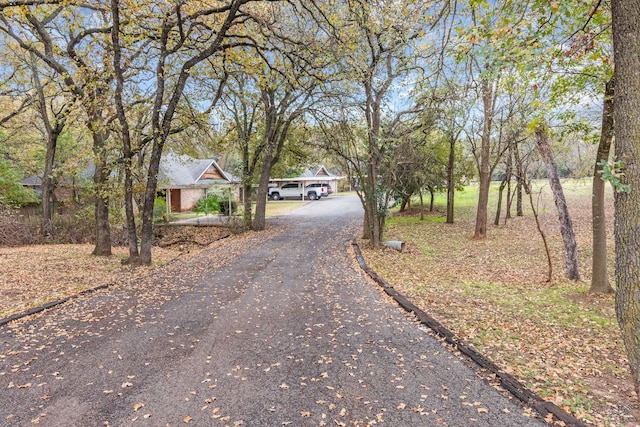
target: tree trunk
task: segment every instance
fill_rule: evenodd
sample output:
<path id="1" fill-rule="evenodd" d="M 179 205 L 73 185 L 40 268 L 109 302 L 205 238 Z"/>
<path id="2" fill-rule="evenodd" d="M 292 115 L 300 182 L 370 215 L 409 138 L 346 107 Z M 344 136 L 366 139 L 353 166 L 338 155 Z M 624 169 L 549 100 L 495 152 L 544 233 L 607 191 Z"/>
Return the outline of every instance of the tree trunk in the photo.
<path id="1" fill-rule="evenodd" d="M 490 150 L 493 109 L 493 90 L 488 80 L 485 77 L 482 81 L 482 88 L 483 110 L 484 118 L 483 133 L 481 139 L 481 149 L 479 165 L 479 191 L 474 239 L 486 239 L 488 214 L 488 200 L 490 181 Z"/>
<path id="2" fill-rule="evenodd" d="M 520 157 L 518 144 L 516 144 L 513 152 L 516 169 L 516 174 L 517 178 L 516 183 L 516 216 L 521 217 L 523 216 L 523 195 L 522 193 L 524 185 L 523 185 L 526 181 L 525 173 L 521 158 Z"/>
<path id="3" fill-rule="evenodd" d="M 272 148 L 266 148 L 263 159 L 263 163 L 256 196 L 256 209 L 252 225 L 253 230 L 260 231 L 265 230 L 266 226 L 266 206 L 268 191 L 268 186 L 271 170 Z"/>
<path id="4" fill-rule="evenodd" d="M 446 218 L 446 223 L 450 224 L 454 224 L 454 213 L 455 179 L 454 173 L 455 161 L 455 149 L 456 137 L 450 136 L 449 147 L 449 153 L 447 173 L 447 195 Z"/>
<path id="5" fill-rule="evenodd" d="M 383 239 L 383 218 L 379 210 L 380 198 L 377 191 L 378 182 L 376 178 L 378 171 L 376 154 L 375 153 L 370 156 L 367 167 L 367 172 L 365 191 L 366 208 L 368 216 L 368 230 L 365 232 L 369 237 L 374 248 L 379 248 Z"/>
<path id="6" fill-rule="evenodd" d="M 144 196 L 144 202 L 142 207 L 141 216 L 140 246 L 139 261 L 141 265 L 150 265 L 152 261 L 152 254 L 151 250 L 153 241 L 153 213 L 158 180 L 159 166 L 166 137 L 157 136 L 153 143 L 147 171 L 147 181 Z"/>
<path id="7" fill-rule="evenodd" d="M 46 146 L 45 165 L 42 178 L 42 220 L 40 229 L 42 236 L 47 236 L 52 234 L 54 230 L 53 222 L 55 209 L 54 203 L 55 199 L 55 181 L 53 177 L 58 139 L 64 128 L 70 109 L 71 101 L 62 107 L 57 115 L 53 111 L 53 123 L 49 116 L 45 91 L 40 78 L 35 56 L 32 52 L 30 65 L 32 73 L 32 79 L 36 92 L 38 101 L 37 106 L 47 135 Z"/>
<path id="8" fill-rule="evenodd" d="M 614 293 L 609 281 L 607 266 L 607 245 L 605 209 L 605 182 L 601 177 L 602 170 L 601 161 L 608 161 L 613 134 L 613 112 L 614 80 L 612 79 L 606 83 L 603 107 L 601 133 L 595 165 L 592 192 L 592 223 L 593 241 L 592 274 L 590 293 Z"/>
<path id="9" fill-rule="evenodd" d="M 540 235 L 544 245 L 547 262 L 547 282 L 551 283 L 553 275 L 553 267 L 551 259 L 550 251 L 546 237 L 539 220 L 538 211 L 536 205 L 533 200 L 532 189 L 530 183 L 525 181 L 523 184 L 525 191 L 528 195 L 530 203 L 531 208 L 533 213 L 536 224 L 537 229 Z"/>
<path id="10" fill-rule="evenodd" d="M 503 179 L 500 185 L 498 195 L 498 200 L 497 204 L 496 213 L 494 221 L 494 225 L 498 226 L 500 221 L 501 212 L 503 195 L 504 189 L 506 187 L 507 183 L 507 178 L 506 178 L 504 179 Z"/>
<path id="11" fill-rule="evenodd" d="M 624 173 L 621 177 L 622 183 L 630 186 L 630 192 L 617 192 L 615 198 L 615 224 L 614 228 L 616 251 L 616 312 L 626 350 L 635 387 L 636 395 L 640 396 L 640 297 L 640 258 L 637 251 L 640 246 L 640 165 L 640 84 L 640 12 L 636 2 L 620 0 L 612 0 L 612 24 L 615 67 L 614 123 L 615 143 L 615 158 L 622 163 Z"/>
<path id="12" fill-rule="evenodd" d="M 131 140 L 130 129 L 122 95 L 124 90 L 124 72 L 121 65 L 121 56 L 122 50 L 120 42 L 120 20 L 119 9 L 120 5 L 118 0 L 111 0 L 111 11 L 113 22 L 111 32 L 113 48 L 113 57 L 114 71 L 116 82 L 116 88 L 114 93 L 117 115 L 120 126 L 124 160 L 123 164 L 124 172 L 124 190 L 125 211 L 128 236 L 128 240 L 129 256 L 127 262 L 135 265 L 140 262 L 139 255 L 136 225 L 133 200 L 133 185 L 132 166 L 133 158 L 131 146 Z"/>
<path id="13" fill-rule="evenodd" d="M 54 215 L 55 183 L 53 177 L 53 173 L 57 141 L 59 134 L 50 131 L 47 139 L 47 143 L 45 161 L 45 166 L 42 179 L 42 215 L 41 232 L 44 237 L 52 234 L 54 230 L 53 221 Z"/>
<path id="14" fill-rule="evenodd" d="M 405 212 L 406 208 L 410 208 L 410 203 L 411 195 L 404 195 L 402 198 L 400 209 L 399 211 L 401 212 Z"/>
<path id="15" fill-rule="evenodd" d="M 507 190 L 506 201 L 505 224 L 511 217 L 512 200 L 513 198 L 511 180 L 513 173 L 513 160 L 512 162 L 513 154 L 513 144 L 510 143 L 507 157 L 506 168 L 506 174 Z"/>
<path id="16" fill-rule="evenodd" d="M 246 230 L 251 229 L 252 221 L 252 201 L 251 203 L 252 195 L 252 185 L 249 183 L 245 183 L 242 187 L 243 194 L 244 212 L 244 226 Z"/>
<path id="17" fill-rule="evenodd" d="M 543 123 L 537 127 L 535 132 L 537 148 L 546 166 L 549 179 L 559 217 L 561 232 L 565 249 L 565 277 L 571 280 L 579 280 L 579 275 L 577 257 L 577 245 L 571 220 L 559 177 L 557 167 L 550 148 L 546 125 Z"/>
<path id="18" fill-rule="evenodd" d="M 109 173 L 106 163 L 106 155 L 104 151 L 105 142 L 103 134 L 99 131 L 95 130 L 94 126 L 90 125 L 89 129 L 92 129 L 93 147 L 95 158 L 95 170 L 93 178 L 95 198 L 96 244 L 92 254 L 98 256 L 111 256 L 112 254 L 109 218 L 109 196 L 108 181 Z"/>

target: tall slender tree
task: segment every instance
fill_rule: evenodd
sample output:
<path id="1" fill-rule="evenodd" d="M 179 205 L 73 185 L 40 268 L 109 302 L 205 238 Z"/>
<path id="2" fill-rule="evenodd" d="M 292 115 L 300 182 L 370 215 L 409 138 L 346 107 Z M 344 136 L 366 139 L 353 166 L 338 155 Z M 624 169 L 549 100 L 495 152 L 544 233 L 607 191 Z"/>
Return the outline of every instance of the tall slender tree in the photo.
<path id="1" fill-rule="evenodd" d="M 597 293 L 612 293 L 613 289 L 610 284 L 607 265 L 607 241 L 605 207 L 605 182 L 602 177 L 603 167 L 602 162 L 608 162 L 613 135 L 614 126 L 613 119 L 614 112 L 613 99 L 615 88 L 614 80 L 610 79 L 606 84 L 603 105 L 601 132 L 595 164 L 592 191 L 592 234 L 593 238 L 592 273 L 590 292 Z"/>

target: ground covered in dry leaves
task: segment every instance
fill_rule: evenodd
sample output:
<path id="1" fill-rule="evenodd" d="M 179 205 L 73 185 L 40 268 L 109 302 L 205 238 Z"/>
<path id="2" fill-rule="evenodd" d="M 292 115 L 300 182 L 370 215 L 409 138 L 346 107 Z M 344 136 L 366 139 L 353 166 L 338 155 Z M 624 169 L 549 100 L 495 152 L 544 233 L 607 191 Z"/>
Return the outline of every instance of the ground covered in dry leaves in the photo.
<path id="1" fill-rule="evenodd" d="M 546 255 L 531 212 L 496 226 L 489 226 L 487 240 L 477 241 L 472 239 L 475 224 L 474 211 L 459 216 L 455 224 L 445 224 L 442 212 L 434 212 L 420 222 L 416 211 L 393 215 L 385 239 L 406 241 L 404 253 L 388 248 L 376 251 L 360 241 L 368 265 L 418 306 L 438 320 L 465 342 L 471 345 L 543 398 L 553 402 L 586 422 L 604 426 L 613 425 L 640 426 L 637 398 L 633 388 L 614 310 L 614 295 L 589 295 L 591 263 L 591 219 L 590 190 L 570 187 L 565 189 L 578 243 L 581 281 L 574 283 L 563 278 L 564 255 L 555 206 L 550 196 L 543 197 L 540 204 L 542 225 L 551 247 L 554 272 L 552 282 L 548 284 Z M 608 232 L 611 264 L 608 272 L 613 279 L 613 262 L 612 197 L 610 197 Z"/>
<path id="2" fill-rule="evenodd" d="M 95 246 L 89 244 L 67 245 L 36 245 L 11 248 L 0 248 L 0 319 L 76 294 L 81 291 L 118 282 L 119 278 L 146 274 L 150 269 L 166 263 L 180 256 L 188 256 L 211 243 L 229 235 L 228 229 L 216 227 L 166 226 L 156 228 L 157 239 L 152 250 L 153 266 L 134 268 L 121 263 L 128 255 L 128 249 L 124 247 L 113 247 L 113 257 L 96 257 L 91 254 Z"/>

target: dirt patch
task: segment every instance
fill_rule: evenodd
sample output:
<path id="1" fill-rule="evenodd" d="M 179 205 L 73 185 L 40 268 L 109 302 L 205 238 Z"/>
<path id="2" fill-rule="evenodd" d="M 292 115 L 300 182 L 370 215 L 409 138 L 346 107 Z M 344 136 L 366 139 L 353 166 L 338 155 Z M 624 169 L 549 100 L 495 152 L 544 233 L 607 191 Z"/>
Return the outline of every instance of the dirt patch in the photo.
<path id="1" fill-rule="evenodd" d="M 155 236 L 154 244 L 161 248 L 178 250 L 188 252 L 206 247 L 213 242 L 222 238 L 228 237 L 231 233 L 227 228 L 212 226 L 197 226 L 175 225 L 168 224 L 154 228 Z"/>

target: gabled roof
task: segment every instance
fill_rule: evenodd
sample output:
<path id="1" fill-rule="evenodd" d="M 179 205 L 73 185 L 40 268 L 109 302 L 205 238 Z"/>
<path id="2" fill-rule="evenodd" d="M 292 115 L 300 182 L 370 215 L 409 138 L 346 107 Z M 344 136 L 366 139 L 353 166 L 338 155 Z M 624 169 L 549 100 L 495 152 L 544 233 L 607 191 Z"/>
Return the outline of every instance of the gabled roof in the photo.
<path id="1" fill-rule="evenodd" d="M 230 174 L 226 173 L 217 163 L 215 159 L 196 159 L 186 155 L 179 155 L 172 152 L 167 152 L 161 159 L 158 180 L 159 188 L 188 187 L 204 187 L 217 184 L 228 184 L 238 180 Z"/>
<path id="2" fill-rule="evenodd" d="M 336 177 L 335 175 L 330 173 L 325 167 L 321 165 L 313 169 L 309 169 L 302 173 L 300 177 L 328 177 L 326 178 Z"/>
<path id="3" fill-rule="evenodd" d="M 77 183 L 83 184 L 91 180 L 95 172 L 95 165 L 93 162 L 78 172 L 74 174 Z M 42 186 L 43 179 L 43 175 L 41 172 L 40 174 L 28 177 L 22 180 L 21 183 L 24 186 L 37 187 Z M 70 175 L 65 175 L 60 179 L 59 186 L 72 185 Z"/>

